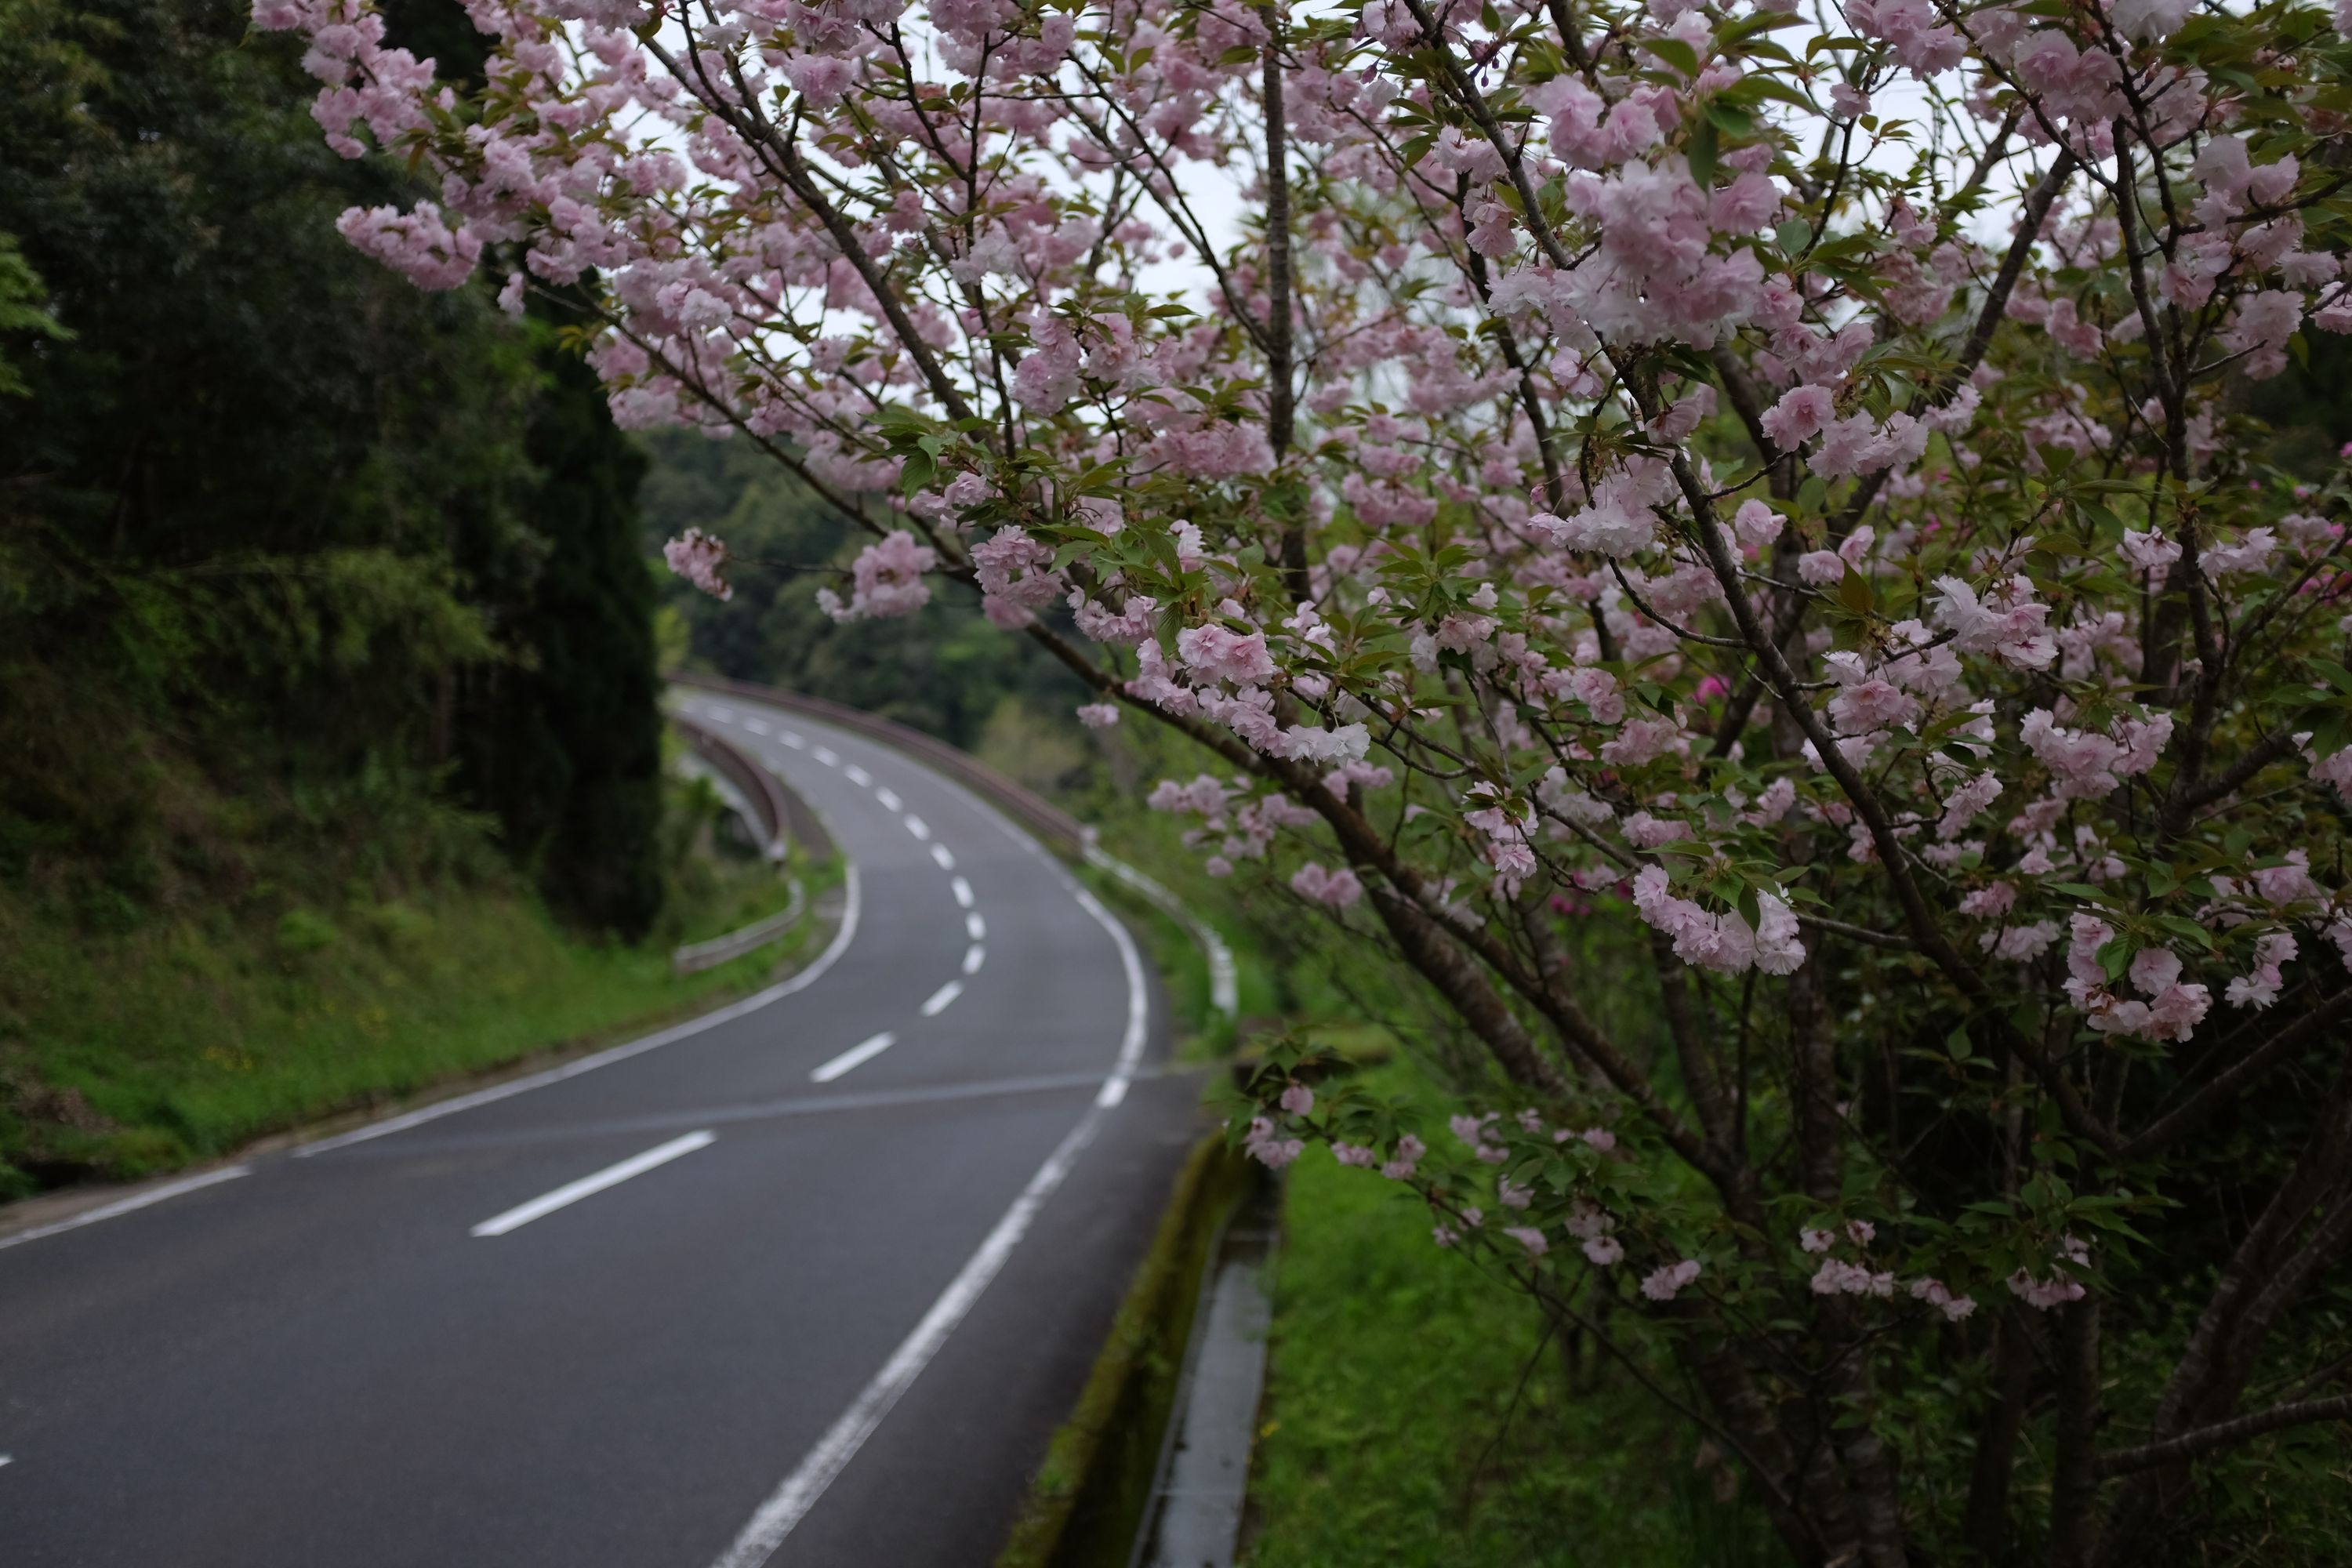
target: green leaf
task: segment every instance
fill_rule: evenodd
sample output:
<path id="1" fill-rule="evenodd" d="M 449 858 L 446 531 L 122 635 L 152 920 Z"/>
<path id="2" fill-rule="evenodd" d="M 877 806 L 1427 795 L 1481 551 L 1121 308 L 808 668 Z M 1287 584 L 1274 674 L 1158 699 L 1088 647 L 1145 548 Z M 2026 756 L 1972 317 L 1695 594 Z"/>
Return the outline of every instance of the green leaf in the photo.
<path id="1" fill-rule="evenodd" d="M 1705 106 L 1704 114 L 1706 121 L 1725 134 L 1736 137 L 1749 137 L 1756 132 L 1756 123 L 1752 116 L 1743 110 L 1717 99 L 1709 100 Z"/>
<path id="2" fill-rule="evenodd" d="M 1812 229 L 1811 224 L 1802 218 L 1792 218 L 1779 224 L 1774 232 L 1775 242 L 1784 254 L 1792 257 L 1802 254 L 1811 238 Z"/>
<path id="3" fill-rule="evenodd" d="M 2324 659 L 2314 659 L 2309 661 L 2313 669 L 2320 675 L 2339 692 L 2352 696 L 2352 672 L 2342 666 Z"/>
<path id="4" fill-rule="evenodd" d="M 2197 922 L 2183 916 L 2165 914 L 2153 917 L 2157 925 L 2173 934 L 2196 942 L 2210 951 L 2214 945 L 2213 934 Z"/>
<path id="5" fill-rule="evenodd" d="M 1702 121 L 1692 133 L 1686 152 L 1692 179 L 1703 193 L 1711 187 L 1719 154 L 1719 136 L 1716 126 L 1710 120 Z"/>
<path id="6" fill-rule="evenodd" d="M 1672 37 L 1637 38 L 1637 43 L 1660 58 L 1687 79 L 1696 79 L 1699 73 L 1699 60 L 1695 48 L 1685 41 Z"/>

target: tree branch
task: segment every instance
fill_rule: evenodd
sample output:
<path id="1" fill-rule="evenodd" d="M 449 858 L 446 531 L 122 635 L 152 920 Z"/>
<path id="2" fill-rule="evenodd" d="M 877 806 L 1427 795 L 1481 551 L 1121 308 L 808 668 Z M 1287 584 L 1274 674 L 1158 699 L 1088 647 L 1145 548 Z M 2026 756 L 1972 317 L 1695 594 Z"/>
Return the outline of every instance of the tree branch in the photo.
<path id="1" fill-rule="evenodd" d="M 2282 1405 L 2194 1430 L 2163 1441 L 2109 1452 L 2098 1460 L 2098 1472 L 2104 1477 L 2128 1473 L 2172 1462 L 2190 1459 L 2290 1426 L 2330 1421 L 2352 1420 L 2352 1394 Z"/>

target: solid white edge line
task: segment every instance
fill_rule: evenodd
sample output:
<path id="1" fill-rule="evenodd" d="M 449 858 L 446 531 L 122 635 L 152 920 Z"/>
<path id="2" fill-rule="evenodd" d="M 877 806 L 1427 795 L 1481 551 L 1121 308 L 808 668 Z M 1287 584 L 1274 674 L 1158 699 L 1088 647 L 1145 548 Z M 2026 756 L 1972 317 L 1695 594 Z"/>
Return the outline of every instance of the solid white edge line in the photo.
<path id="1" fill-rule="evenodd" d="M 983 941 L 986 935 L 986 928 L 983 917 L 976 911 L 967 912 L 965 923 L 969 941 L 976 942 Z"/>
<path id="2" fill-rule="evenodd" d="M 1032 1179 L 968 1262 L 850 1406 L 754 1513 L 713 1568 L 757 1568 L 766 1563 L 880 1424 L 998 1273 L 1047 1198 L 1064 1182 L 1077 1154 L 1091 1139 L 1104 1116 L 1100 1108 L 1091 1106 Z"/>
<path id="3" fill-rule="evenodd" d="M 705 1129 L 681 1136 L 562 1186 L 474 1226 L 468 1234 L 478 1238 L 498 1237 L 715 1142 L 717 1134 Z"/>
<path id="4" fill-rule="evenodd" d="M 963 960 L 961 972 L 966 975 L 975 974 L 984 963 L 985 949 L 982 944 L 975 942 L 969 947 Z"/>
<path id="5" fill-rule="evenodd" d="M 955 860 L 953 856 L 944 844 L 933 843 L 930 847 L 932 858 L 940 865 L 942 869 L 952 870 L 955 865 Z"/>
<path id="6" fill-rule="evenodd" d="M 923 1017 L 936 1016 L 961 994 L 963 988 L 961 980 L 950 980 L 923 1003 L 919 1010 Z"/>
<path id="7" fill-rule="evenodd" d="M 812 1081 L 822 1083 L 831 1082 L 879 1054 L 896 1043 L 896 1036 L 885 1030 L 814 1068 L 809 1076 Z"/>
<path id="8" fill-rule="evenodd" d="M 713 1568 L 759 1568 L 770 1559 L 884 1419 L 999 1272 L 1046 1200 L 1063 1182 L 1111 1110 L 1123 1099 L 1141 1058 L 1148 1034 L 1149 1004 L 1140 956 L 1129 932 L 1089 891 L 1072 884 L 1080 904 L 1113 936 L 1129 989 L 1128 1016 L 1119 1052 L 1094 1102 L 1044 1163 L 950 1284 L 849 1407 L 759 1508 Z"/>
<path id="9" fill-rule="evenodd" d="M 928 824 L 919 816 L 909 813 L 904 816 L 902 821 L 908 832 L 919 840 L 929 840 L 931 836 L 931 831 Z"/>
<path id="10" fill-rule="evenodd" d="M 217 1170 L 169 1184 L 81 1212 L 69 1217 L 0 1237 L 0 1250 L 97 1223 L 156 1205 L 177 1196 L 249 1174 L 249 1167 L 242 1164 Z"/>
<path id="11" fill-rule="evenodd" d="M 1088 844 L 1083 855 L 1087 862 L 1121 879 L 1190 931 L 1203 952 L 1208 964 L 1212 1008 L 1229 1018 L 1238 1015 L 1237 967 L 1231 950 L 1219 932 L 1162 885 L 1101 849 L 1098 845 Z"/>
<path id="12" fill-rule="evenodd" d="M 958 904 L 968 910 L 974 906 L 975 900 L 971 886 L 966 879 L 959 875 L 951 879 L 951 889 Z"/>
<path id="13" fill-rule="evenodd" d="M 1119 1055 L 1095 1103 L 1105 1110 L 1117 1104 L 1124 1098 L 1141 1058 L 1148 1035 L 1149 1004 L 1141 958 L 1130 933 L 1089 889 L 1074 884 L 1074 891 L 1080 904 L 1111 935 L 1118 949 L 1129 987 L 1129 1013 Z"/>
<path id="14" fill-rule="evenodd" d="M 295 1158 L 307 1158 L 399 1131 L 449 1115 L 558 1082 L 679 1040 L 758 1010 L 815 983 L 841 958 L 857 931 L 862 906 L 862 881 L 856 861 L 845 868 L 845 902 L 842 924 L 823 953 L 801 973 L 752 995 L 665 1030 L 556 1068 L 436 1103 L 295 1149 Z"/>

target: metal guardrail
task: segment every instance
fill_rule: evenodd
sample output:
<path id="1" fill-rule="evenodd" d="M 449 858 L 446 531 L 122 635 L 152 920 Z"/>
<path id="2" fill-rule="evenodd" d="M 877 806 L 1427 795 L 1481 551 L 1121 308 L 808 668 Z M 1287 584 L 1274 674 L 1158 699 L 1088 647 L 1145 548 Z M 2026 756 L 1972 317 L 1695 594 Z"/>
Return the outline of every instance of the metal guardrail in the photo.
<path id="1" fill-rule="evenodd" d="M 1096 838 L 1096 831 L 1022 785 L 955 748 L 905 724 L 829 700 L 758 684 L 691 672 L 672 671 L 667 678 L 672 684 L 740 696 L 858 731 L 909 753 L 973 790 L 1066 855 L 1082 856 Z"/>
<path id="2" fill-rule="evenodd" d="M 688 717 L 673 714 L 669 718 L 700 759 L 726 780 L 748 805 L 766 858 L 780 868 L 785 864 L 790 845 L 796 841 L 812 853 L 829 858 L 835 847 L 814 810 L 772 773 L 719 734 Z M 807 900 L 802 882 L 792 879 L 787 909 L 709 941 L 679 946 L 672 953 L 672 973 L 682 976 L 717 966 L 782 937 L 806 912 Z"/>
<path id="3" fill-rule="evenodd" d="M 791 881 L 787 909 L 719 937 L 677 948 L 672 956 L 673 973 L 681 976 L 715 967 L 784 936 L 798 921 L 806 910 L 807 901 L 803 884 L 796 878 Z"/>
<path id="4" fill-rule="evenodd" d="M 781 864 L 794 838 L 817 853 L 830 852 L 830 840 L 814 823 L 814 814 L 787 791 L 777 777 L 716 732 L 688 718 L 673 713 L 669 720 L 703 760 L 732 784 L 752 807 L 763 837 L 762 851 L 772 862 Z"/>

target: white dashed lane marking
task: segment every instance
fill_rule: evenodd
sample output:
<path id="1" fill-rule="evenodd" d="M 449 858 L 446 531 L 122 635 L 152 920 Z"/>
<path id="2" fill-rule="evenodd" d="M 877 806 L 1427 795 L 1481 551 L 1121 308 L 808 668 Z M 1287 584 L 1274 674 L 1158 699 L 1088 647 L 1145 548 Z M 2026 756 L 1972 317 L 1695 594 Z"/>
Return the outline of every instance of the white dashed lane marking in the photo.
<path id="1" fill-rule="evenodd" d="M 477 1237 L 496 1237 L 714 1142 L 715 1133 L 700 1130 L 656 1146 L 592 1174 L 555 1189 L 473 1226 L 470 1234 Z"/>
<path id="2" fill-rule="evenodd" d="M 895 1035 L 887 1031 L 876 1035 L 859 1045 L 816 1068 L 810 1075 L 813 1081 L 823 1083 L 832 1081 L 882 1053 L 896 1043 Z"/>
<path id="3" fill-rule="evenodd" d="M 931 857 L 941 868 L 953 873 L 956 863 L 951 851 L 935 840 L 929 825 L 918 815 L 905 811 L 902 797 L 855 763 L 845 763 L 827 746 L 812 744 L 799 732 L 787 729 L 772 731 L 763 720 L 746 720 L 745 727 L 761 735 L 772 733 L 787 746 L 809 752 L 819 763 L 838 767 L 853 783 L 870 789 L 885 808 L 898 814 L 909 835 L 929 844 Z M 985 921 L 976 909 L 976 896 L 968 879 L 954 874 L 950 885 L 957 904 L 966 911 L 965 925 L 970 942 L 961 966 L 963 976 L 976 975 L 985 962 Z M 849 1072 L 896 1044 L 896 1037 L 885 1031 L 819 1066 L 810 1075 L 814 1082 L 828 1082 Z M 924 1002 L 919 1011 L 925 1018 L 939 1016 L 962 994 L 963 982 L 950 979 Z M 731 718 L 733 710 L 715 708 L 710 711 Z"/>

